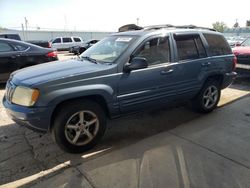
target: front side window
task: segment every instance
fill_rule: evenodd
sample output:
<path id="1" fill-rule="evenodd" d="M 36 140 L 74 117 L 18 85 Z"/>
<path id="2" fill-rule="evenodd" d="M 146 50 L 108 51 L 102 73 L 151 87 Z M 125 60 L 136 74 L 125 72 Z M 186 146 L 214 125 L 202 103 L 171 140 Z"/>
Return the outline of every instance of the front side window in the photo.
<path id="1" fill-rule="evenodd" d="M 61 38 L 57 38 L 51 43 L 61 43 Z"/>
<path id="2" fill-rule="evenodd" d="M 209 50 L 212 56 L 216 56 L 223 55 L 232 54 L 232 51 L 230 47 L 223 36 L 216 34 L 203 34 L 205 38 L 206 39 L 209 46 Z"/>
<path id="3" fill-rule="evenodd" d="M 67 43 L 72 42 L 72 39 L 68 37 L 64 37 L 66 38 L 63 38 L 63 43 Z"/>
<path id="4" fill-rule="evenodd" d="M 168 62 L 170 61 L 170 53 L 169 38 L 167 37 L 158 37 L 156 38 L 150 39 L 143 44 L 136 52 L 133 56 L 136 57 L 141 57 L 146 58 L 147 61 L 149 66 Z"/>
<path id="5" fill-rule="evenodd" d="M 7 52 L 14 51 L 12 47 L 8 44 L 3 42 L 0 42 L 0 52 Z"/>
<path id="6" fill-rule="evenodd" d="M 179 36 L 175 36 L 175 39 L 177 47 L 178 59 L 179 61 L 186 60 L 190 60 L 195 59 L 202 58 L 206 57 L 206 53 L 204 47 L 200 38 L 198 35 L 181 35 Z"/>
<path id="7" fill-rule="evenodd" d="M 100 41 L 94 45 L 90 48 L 89 48 L 83 53 L 82 53 L 80 57 L 84 57 L 86 56 L 96 60 L 100 62 L 107 63 L 114 63 L 117 58 L 129 47 L 129 45 L 133 43 L 133 41 L 137 38 L 134 36 L 110 36 Z"/>

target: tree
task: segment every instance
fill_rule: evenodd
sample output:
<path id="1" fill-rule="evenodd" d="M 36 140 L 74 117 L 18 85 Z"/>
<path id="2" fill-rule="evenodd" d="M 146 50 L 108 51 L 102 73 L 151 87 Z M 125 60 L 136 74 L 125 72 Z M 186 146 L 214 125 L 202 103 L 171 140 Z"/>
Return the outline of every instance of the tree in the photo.
<path id="1" fill-rule="evenodd" d="M 217 22 L 219 21 L 216 22 L 212 24 L 214 30 L 215 29 L 216 31 L 223 32 L 228 28 L 226 24 L 223 22 Z"/>
<path id="2" fill-rule="evenodd" d="M 247 20 L 246 23 L 246 27 L 250 27 L 250 20 Z"/>

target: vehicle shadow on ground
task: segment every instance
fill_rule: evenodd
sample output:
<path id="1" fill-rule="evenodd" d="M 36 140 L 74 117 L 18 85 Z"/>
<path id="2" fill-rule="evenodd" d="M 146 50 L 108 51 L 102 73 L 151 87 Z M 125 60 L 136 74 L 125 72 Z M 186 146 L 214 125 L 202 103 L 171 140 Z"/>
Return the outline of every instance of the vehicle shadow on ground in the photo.
<path id="1" fill-rule="evenodd" d="M 0 84 L 0 90 L 3 89 L 5 89 L 6 85 L 7 84 Z"/>
<path id="2" fill-rule="evenodd" d="M 0 185 L 30 176 L 41 172 L 42 171 L 47 170 L 68 161 L 72 167 L 92 159 L 115 150 L 120 149 L 161 132 L 164 132 L 176 127 L 181 124 L 192 120 L 199 117 L 200 114 L 195 113 L 184 107 L 179 107 L 170 110 L 162 109 L 152 111 L 133 115 L 109 121 L 106 133 L 102 140 L 94 149 L 82 154 L 70 154 L 63 151 L 56 145 L 49 134 L 41 135 L 16 124 L 8 124 L 0 127 L 0 147 L 1 151 L 0 162 Z"/>

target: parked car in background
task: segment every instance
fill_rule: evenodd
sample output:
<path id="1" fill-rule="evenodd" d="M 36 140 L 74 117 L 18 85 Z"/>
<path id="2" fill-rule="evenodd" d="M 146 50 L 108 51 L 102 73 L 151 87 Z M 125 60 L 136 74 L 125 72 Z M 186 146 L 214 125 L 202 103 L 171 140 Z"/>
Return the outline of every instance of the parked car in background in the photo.
<path id="1" fill-rule="evenodd" d="M 52 46 L 50 45 L 49 41 L 41 40 L 28 40 L 30 41 L 26 41 L 26 42 L 37 45 L 42 47 L 49 48 Z M 0 34 L 0 38 L 12 39 L 21 41 L 21 39 L 19 35 L 20 34 Z"/>
<path id="2" fill-rule="evenodd" d="M 58 60 L 57 53 L 52 49 L 39 47 L 39 46 L 24 42 L 10 39 L 0 39 L 0 81 L 1 83 L 6 82 L 9 77 L 10 73 L 11 73 L 16 70 L 26 67 L 43 63 Z"/>
<path id="3" fill-rule="evenodd" d="M 232 49 L 233 51 L 233 52 L 237 58 L 237 70 L 241 72 L 246 72 L 250 73 L 250 37 L 249 37 L 246 39 L 240 44 Z"/>
<path id="4" fill-rule="evenodd" d="M 178 102 L 190 101 L 194 109 L 199 112 L 206 113 L 213 111 L 217 106 L 220 99 L 221 90 L 230 85 L 235 77 L 235 58 L 230 47 L 221 33 L 208 29 L 192 26 L 172 26 L 164 25 L 144 28 L 140 30 L 116 33 L 102 40 L 84 52 L 77 58 L 65 61 L 41 65 L 15 72 L 11 76 L 6 86 L 6 94 L 2 101 L 9 116 L 18 123 L 39 131 L 51 132 L 56 141 L 61 148 L 69 152 L 83 152 L 96 145 L 105 132 L 107 118 L 114 118 L 128 113 L 166 106 Z"/>
<path id="5" fill-rule="evenodd" d="M 242 42 L 246 39 L 240 36 L 235 36 L 233 37 L 225 37 L 230 46 L 230 47 L 234 47 L 242 43 Z"/>
<path id="6" fill-rule="evenodd" d="M 21 41 L 21 39 L 19 35 L 20 34 L 0 34 L 0 38 L 4 38 L 17 40 Z"/>
<path id="7" fill-rule="evenodd" d="M 69 50 L 71 47 L 83 44 L 83 41 L 81 37 L 56 37 L 58 38 L 53 39 L 50 41 L 51 45 L 51 47 L 57 50 Z"/>
<path id="8" fill-rule="evenodd" d="M 81 45 L 74 46 L 70 48 L 69 52 L 72 53 L 74 53 L 76 56 L 76 54 L 80 54 L 84 52 L 84 51 L 98 42 L 99 40 L 98 40 L 93 39 L 89 40 L 85 42 Z"/>
<path id="9" fill-rule="evenodd" d="M 49 41 L 39 40 L 28 40 L 30 41 L 25 41 L 32 44 L 37 45 L 41 47 L 47 48 L 51 48 L 51 43 Z"/>

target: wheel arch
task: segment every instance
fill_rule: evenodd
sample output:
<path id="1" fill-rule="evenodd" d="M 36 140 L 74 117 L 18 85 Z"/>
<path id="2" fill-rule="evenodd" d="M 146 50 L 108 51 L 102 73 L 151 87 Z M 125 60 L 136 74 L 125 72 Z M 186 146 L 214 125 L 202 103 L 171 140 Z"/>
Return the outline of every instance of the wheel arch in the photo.
<path id="1" fill-rule="evenodd" d="M 62 101 L 56 105 L 54 109 L 50 118 L 49 132 L 50 131 L 52 130 L 55 118 L 59 110 L 64 106 L 70 103 L 77 101 L 79 101 L 80 104 L 82 100 L 87 100 L 95 102 L 100 105 L 107 117 L 110 117 L 110 112 L 106 101 L 104 97 L 98 94 L 94 94 L 96 95 L 91 95 L 80 97 L 72 98 Z"/>

